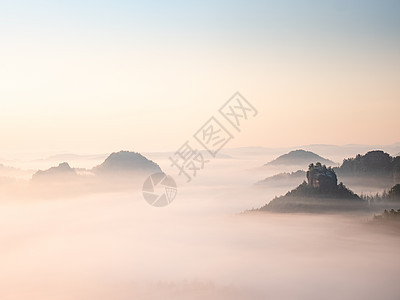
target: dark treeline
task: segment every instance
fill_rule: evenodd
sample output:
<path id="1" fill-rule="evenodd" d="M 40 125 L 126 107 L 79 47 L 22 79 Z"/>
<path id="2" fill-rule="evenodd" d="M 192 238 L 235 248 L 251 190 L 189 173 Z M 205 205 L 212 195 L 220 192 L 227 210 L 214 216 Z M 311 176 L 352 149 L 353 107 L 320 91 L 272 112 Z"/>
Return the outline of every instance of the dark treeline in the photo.
<path id="1" fill-rule="evenodd" d="M 379 150 L 371 151 L 363 155 L 358 154 L 355 158 L 349 158 L 344 160 L 342 164 L 339 168 L 335 168 L 336 173 L 340 176 L 363 176 L 378 177 L 384 179 L 388 179 L 392 180 L 396 183 L 400 183 L 400 156 L 393 157 L 389 155 L 389 154 Z"/>
<path id="2" fill-rule="evenodd" d="M 400 184 L 396 184 L 396 185 L 392 187 L 389 191 L 385 191 L 382 193 L 377 193 L 374 195 L 368 195 L 362 194 L 360 195 L 361 199 L 365 200 L 372 204 L 373 203 L 378 203 L 394 201 L 400 202 Z"/>
<path id="3" fill-rule="evenodd" d="M 270 202 L 259 210 L 283 212 L 324 212 L 331 211 L 378 210 L 392 206 L 400 206 L 400 184 L 395 185 L 391 189 L 380 194 L 372 195 L 363 195 L 359 196 L 345 186 L 341 181 L 338 185 L 338 182 L 335 170 L 318 162 L 315 164 L 310 164 L 306 174 L 307 182 L 305 181 L 296 188 L 288 192 L 284 196 L 276 197 Z"/>

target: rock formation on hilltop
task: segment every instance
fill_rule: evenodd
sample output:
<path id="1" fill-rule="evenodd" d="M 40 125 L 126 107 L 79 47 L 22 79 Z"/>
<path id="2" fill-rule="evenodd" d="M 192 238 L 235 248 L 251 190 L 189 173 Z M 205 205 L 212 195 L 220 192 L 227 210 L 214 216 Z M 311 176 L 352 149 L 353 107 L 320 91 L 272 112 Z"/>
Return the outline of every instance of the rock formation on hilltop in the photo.
<path id="1" fill-rule="evenodd" d="M 78 176 L 76 172 L 73 168 L 71 168 L 69 164 L 65 162 L 62 162 L 64 163 L 60 163 L 57 167 L 52 167 L 47 170 L 42 171 L 42 170 L 37 171 L 32 177 L 32 181 L 33 179 L 35 181 L 44 179 L 57 180 L 64 180 L 73 179 L 77 177 Z"/>
<path id="2" fill-rule="evenodd" d="M 334 191 L 337 186 L 337 177 L 335 173 L 331 167 L 327 167 L 318 162 L 314 165 L 313 163 L 309 165 L 309 168 L 306 174 L 309 185 L 315 188 L 319 188 L 325 191 Z"/>
<path id="3" fill-rule="evenodd" d="M 364 201 L 356 194 L 347 188 L 341 183 L 337 184 L 337 177 L 333 169 L 319 163 L 314 164 L 310 164 L 307 174 L 307 178 L 308 182 L 305 181 L 296 188 L 290 191 L 285 195 L 276 198 L 258 210 L 264 211 L 283 212 L 315 212 L 346 211 L 364 209 L 366 208 L 366 201 Z"/>

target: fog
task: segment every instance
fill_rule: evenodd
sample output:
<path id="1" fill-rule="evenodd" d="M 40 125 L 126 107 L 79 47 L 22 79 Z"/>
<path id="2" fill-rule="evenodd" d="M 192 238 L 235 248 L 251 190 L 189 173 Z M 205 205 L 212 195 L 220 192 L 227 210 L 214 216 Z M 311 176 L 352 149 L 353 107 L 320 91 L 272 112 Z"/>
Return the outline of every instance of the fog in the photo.
<path id="1" fill-rule="evenodd" d="M 132 184 L 126 184 L 130 179 L 107 184 L 106 180 L 96 181 L 89 190 L 86 182 L 55 185 L 48 182 L 32 188 L 32 182 L 21 181 L 16 191 L 9 185 L 2 185 L 2 197 L 0 205 L 0 299 L 256 299 L 399 299 L 400 288 L 397 283 L 400 273 L 398 252 L 400 241 L 399 234 L 372 227 L 369 222 L 372 214 L 305 214 L 241 213 L 247 210 L 260 207 L 277 195 L 283 194 L 292 187 L 284 186 L 265 188 L 255 187 L 254 183 L 272 174 L 275 170 L 261 173 L 253 171 L 267 161 L 267 157 L 241 156 L 213 159 L 189 183 L 168 163 L 168 159 L 159 156 L 155 160 L 163 170 L 174 177 L 178 184 L 178 195 L 170 205 L 162 208 L 151 207 L 143 198 L 140 188 L 142 181 L 135 177 Z"/>

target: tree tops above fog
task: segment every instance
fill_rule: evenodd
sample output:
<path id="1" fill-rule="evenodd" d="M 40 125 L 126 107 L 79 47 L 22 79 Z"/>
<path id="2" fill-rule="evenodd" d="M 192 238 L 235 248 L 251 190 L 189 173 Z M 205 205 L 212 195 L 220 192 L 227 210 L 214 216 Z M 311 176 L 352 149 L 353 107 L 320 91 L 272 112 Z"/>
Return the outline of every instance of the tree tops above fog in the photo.
<path id="1" fill-rule="evenodd" d="M 338 185 L 337 173 L 343 178 L 354 176 L 363 180 L 370 177 L 384 179 L 385 181 L 390 180 L 400 181 L 400 156 L 392 157 L 388 154 L 382 151 L 371 151 L 363 155 L 357 155 L 355 158 L 345 159 L 341 167 L 337 168 L 326 167 L 319 162 L 310 164 L 306 173 L 307 182 L 305 181 L 296 188 L 288 192 L 283 196 L 277 197 L 258 210 L 264 211 L 287 212 L 313 212 L 342 211 L 375 209 L 391 205 L 400 199 L 400 184 L 394 185 L 388 192 L 374 197 L 361 195 L 361 198 L 349 189 L 341 182 Z"/>
<path id="2" fill-rule="evenodd" d="M 308 182 L 305 181 L 296 188 L 288 192 L 283 196 L 278 197 L 259 209 L 262 211 L 289 212 L 315 212 L 338 211 L 343 211 L 365 209 L 367 202 L 363 200 L 356 194 L 347 188 L 341 183 L 337 184 L 337 177 L 335 171 L 331 168 L 318 162 L 315 164 L 310 164 L 306 174 Z"/>
<path id="3" fill-rule="evenodd" d="M 363 155 L 358 154 L 355 158 L 344 159 L 343 163 L 340 168 L 335 169 L 340 175 L 361 176 L 381 176 L 393 178 L 396 182 L 400 180 L 400 156 L 394 157 L 390 156 L 389 154 L 379 150 L 371 151 Z"/>
<path id="4" fill-rule="evenodd" d="M 391 199 L 396 200 L 400 200 L 400 184 L 397 184 L 391 188 L 388 193 L 388 197 Z"/>
<path id="5" fill-rule="evenodd" d="M 381 194 L 378 193 L 374 195 L 361 195 L 361 198 L 371 203 L 380 203 L 385 202 L 390 203 L 394 201 L 396 202 L 400 202 L 400 184 L 396 184 L 396 185 L 392 187 L 389 191 L 385 191 Z"/>

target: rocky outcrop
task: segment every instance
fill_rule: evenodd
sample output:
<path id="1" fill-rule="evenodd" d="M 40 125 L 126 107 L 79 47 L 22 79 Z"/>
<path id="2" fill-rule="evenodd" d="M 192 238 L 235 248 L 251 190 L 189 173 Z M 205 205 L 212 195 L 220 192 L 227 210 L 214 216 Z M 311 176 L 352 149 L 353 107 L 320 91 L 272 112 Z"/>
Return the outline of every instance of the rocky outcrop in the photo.
<path id="1" fill-rule="evenodd" d="M 310 164 L 309 169 L 306 174 L 308 182 L 309 185 L 315 188 L 319 188 L 322 190 L 331 191 L 329 190 L 334 190 L 337 186 L 337 177 L 335 173 L 332 169 L 331 167 L 327 167 L 318 162 L 314 165 L 315 164 Z"/>
<path id="2" fill-rule="evenodd" d="M 69 164 L 65 162 L 62 162 L 64 163 L 60 163 L 57 167 L 52 167 L 46 170 L 40 170 L 35 173 L 32 177 L 33 182 L 34 181 L 38 181 L 46 179 L 47 180 L 67 180 L 74 179 L 78 176 L 76 172 L 73 168 L 71 168 Z"/>
<path id="3" fill-rule="evenodd" d="M 320 163 L 310 164 L 307 174 L 307 178 L 308 182 L 305 181 L 296 188 L 288 192 L 283 196 L 277 197 L 267 204 L 259 209 L 260 211 L 283 212 L 305 212 L 314 213 L 362 210 L 367 209 L 367 202 L 363 200 L 356 194 L 347 188 L 341 183 L 337 184 L 337 178 L 335 172 L 330 168 L 328 168 Z"/>

